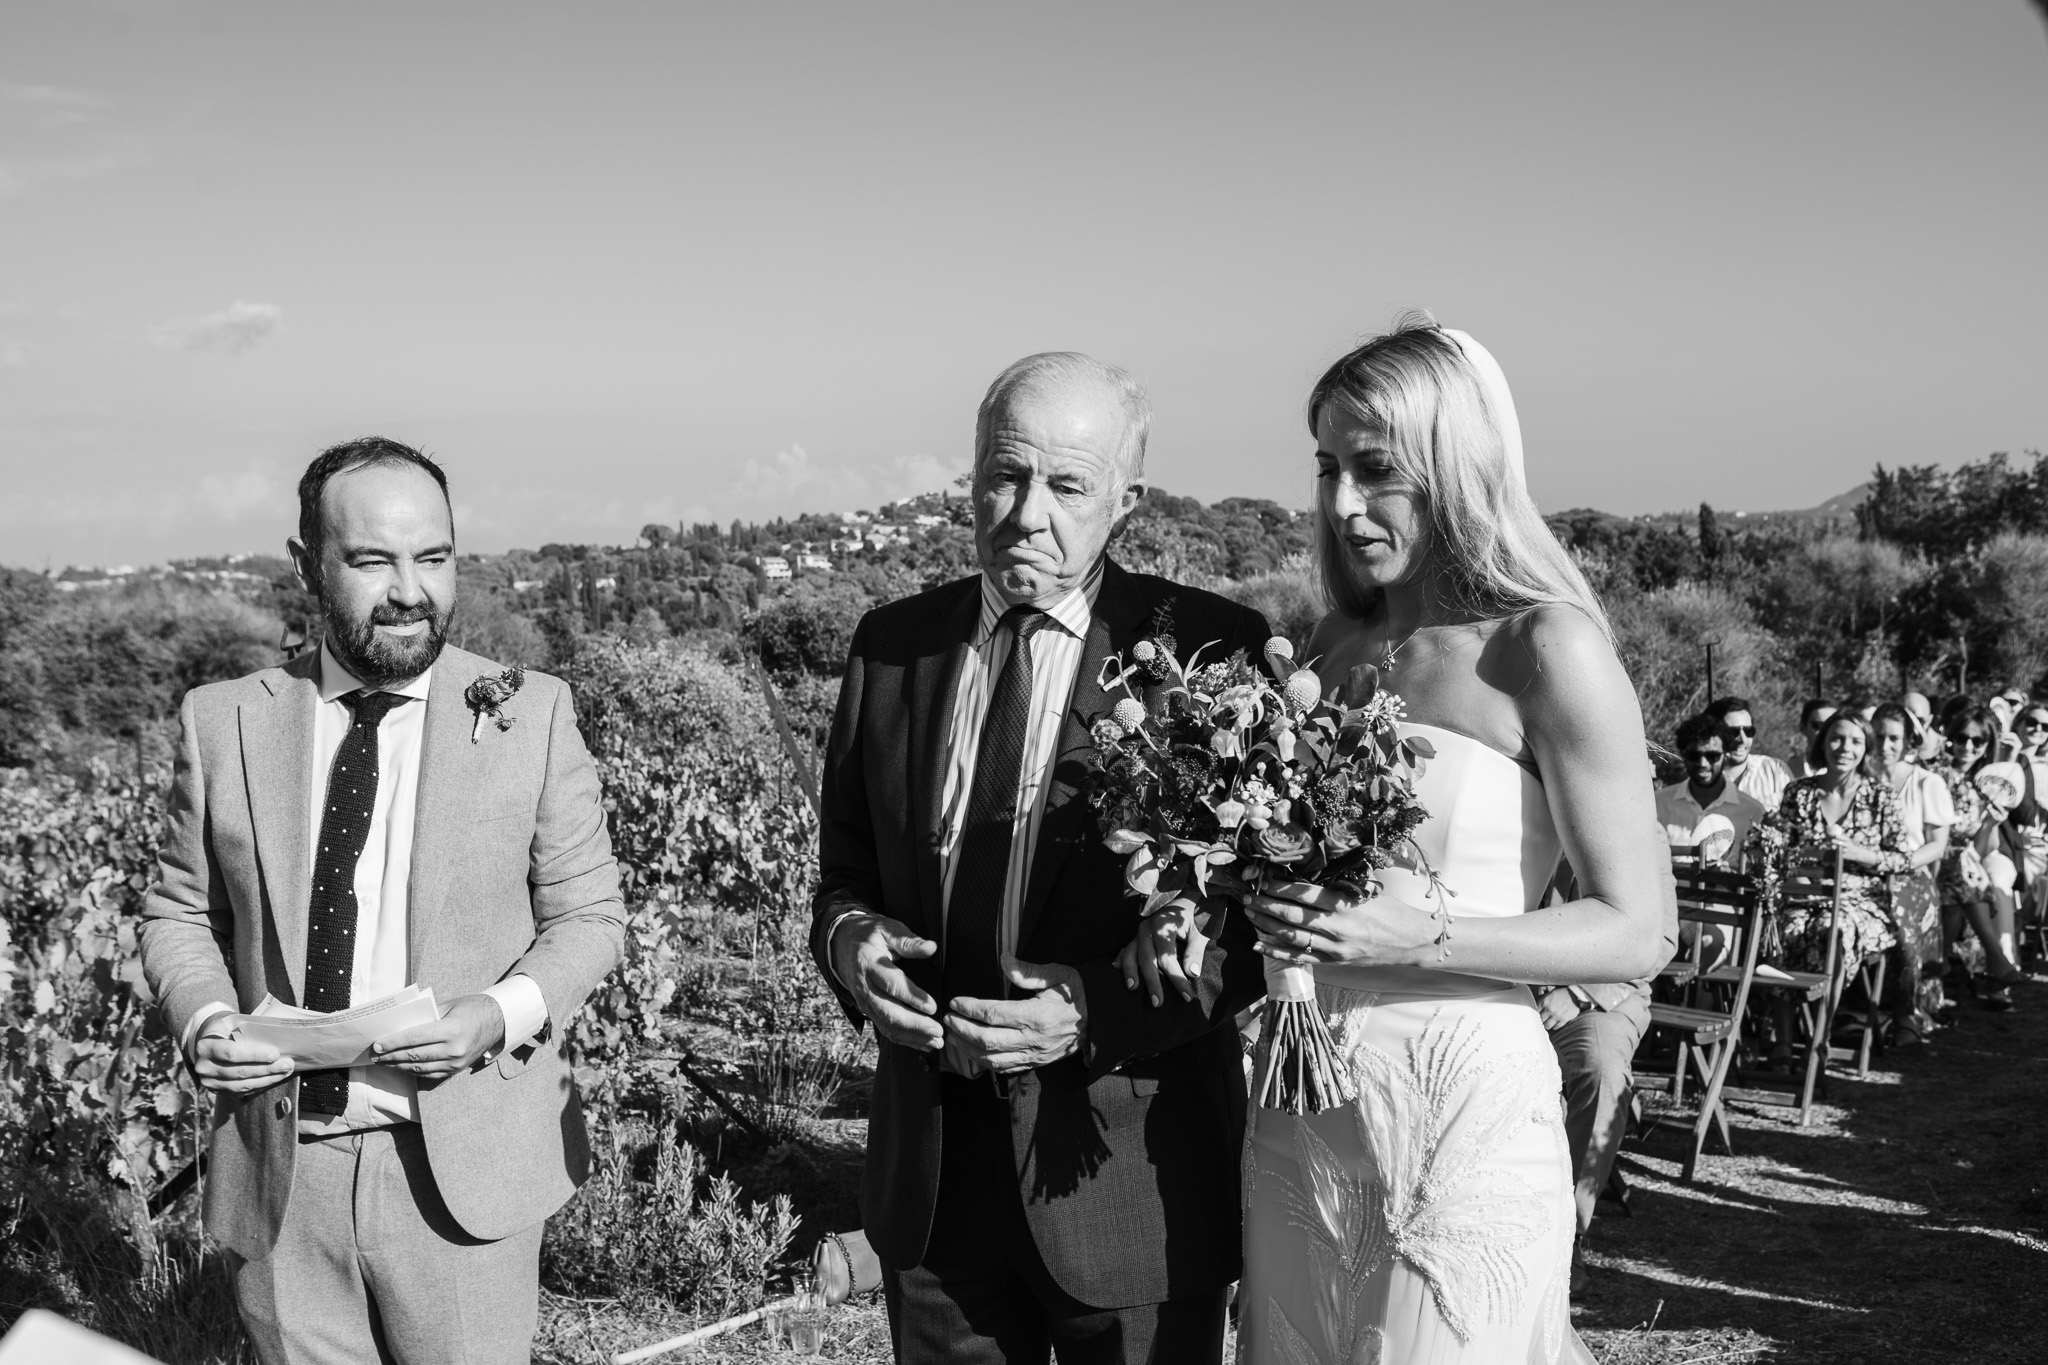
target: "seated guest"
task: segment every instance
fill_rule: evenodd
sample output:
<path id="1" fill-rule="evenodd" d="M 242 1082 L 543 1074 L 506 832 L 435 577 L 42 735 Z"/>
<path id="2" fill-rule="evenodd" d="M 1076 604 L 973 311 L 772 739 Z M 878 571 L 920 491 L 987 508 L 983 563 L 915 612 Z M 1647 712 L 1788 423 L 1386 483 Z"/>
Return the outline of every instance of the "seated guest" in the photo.
<path id="1" fill-rule="evenodd" d="M 1726 753 L 1721 722 L 1705 713 L 1687 719 L 1677 728 L 1676 743 L 1687 770 L 1687 778 L 1657 791 L 1655 800 L 1658 819 L 1672 847 L 1690 849 L 1698 844 L 1701 822 L 1711 813 L 1725 817 L 1734 831 L 1729 861 L 1736 861 L 1753 825 L 1767 814 L 1767 808 L 1755 798 L 1738 790 L 1723 774 Z"/>
<path id="2" fill-rule="evenodd" d="M 1820 729 L 1837 709 L 1834 703 L 1824 698 L 1808 698 L 1802 705 L 1799 722 L 1800 738 L 1789 756 L 1789 770 L 1801 777 L 1817 776 L 1819 770 L 1811 765 L 1808 758 L 1809 752 Z"/>
<path id="3" fill-rule="evenodd" d="M 1729 695 L 1712 703 L 1706 712 L 1719 723 L 1725 750 L 1724 777 L 1739 791 L 1753 798 L 1767 811 L 1775 809 L 1793 775 L 1786 765 L 1755 748 L 1756 728 L 1753 709 L 1748 699 Z"/>

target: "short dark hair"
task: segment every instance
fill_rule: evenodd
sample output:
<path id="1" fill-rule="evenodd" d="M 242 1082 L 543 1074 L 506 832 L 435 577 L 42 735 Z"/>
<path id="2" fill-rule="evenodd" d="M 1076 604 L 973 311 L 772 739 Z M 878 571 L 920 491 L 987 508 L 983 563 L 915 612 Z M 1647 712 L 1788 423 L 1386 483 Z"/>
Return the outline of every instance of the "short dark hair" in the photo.
<path id="1" fill-rule="evenodd" d="M 1724 722 L 1727 715 L 1735 711 L 1745 711 L 1754 714 L 1754 708 L 1748 699 L 1733 695 L 1721 697 L 1710 704 L 1705 713 L 1716 722 Z"/>
<path id="2" fill-rule="evenodd" d="M 326 486 L 336 475 L 375 465 L 411 466 L 425 471 L 433 480 L 450 506 L 452 525 L 452 508 L 445 473 L 430 456 L 399 442 L 373 435 L 332 446 L 311 461 L 299 483 L 299 539 L 317 562 L 321 548 L 321 500 Z"/>
<path id="3" fill-rule="evenodd" d="M 1836 703 L 1824 697 L 1809 697 L 1802 704 L 1799 719 L 1801 726 L 1805 725 L 1822 709 L 1839 709 Z"/>
<path id="4" fill-rule="evenodd" d="M 1710 711 L 1693 715 L 1680 722 L 1675 733 L 1676 746 L 1682 755 L 1696 748 L 1707 740 L 1719 740 L 1721 736 L 1721 720 Z"/>

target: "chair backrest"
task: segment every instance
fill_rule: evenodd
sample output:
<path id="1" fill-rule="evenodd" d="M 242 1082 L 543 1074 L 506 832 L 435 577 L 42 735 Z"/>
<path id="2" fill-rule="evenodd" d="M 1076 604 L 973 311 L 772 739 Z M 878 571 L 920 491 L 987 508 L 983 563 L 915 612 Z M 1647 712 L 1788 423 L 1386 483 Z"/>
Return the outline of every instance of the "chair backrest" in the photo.
<path id="1" fill-rule="evenodd" d="M 1673 869 L 1679 921 L 1701 925 L 1701 932 L 1694 936 L 1693 961 L 1696 970 L 1691 996 L 1696 1007 L 1704 997 L 1705 971 L 1712 964 L 1705 962 L 1705 926 L 1716 925 L 1727 929 L 1729 958 L 1738 968 L 1735 992 L 1728 1011 L 1738 1031 L 1744 1016 L 1763 940 L 1761 887 L 1757 877 L 1716 867 L 1685 866 L 1675 859 Z"/>

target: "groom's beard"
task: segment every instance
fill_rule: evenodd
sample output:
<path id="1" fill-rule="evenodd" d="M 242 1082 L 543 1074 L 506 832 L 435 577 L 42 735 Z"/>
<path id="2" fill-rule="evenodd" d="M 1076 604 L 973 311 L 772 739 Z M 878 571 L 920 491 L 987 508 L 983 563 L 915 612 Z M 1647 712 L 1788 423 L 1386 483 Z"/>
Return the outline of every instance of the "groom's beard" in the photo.
<path id="1" fill-rule="evenodd" d="M 437 613 L 429 602 L 413 608 L 397 608 L 383 602 L 365 618 L 348 618 L 340 605 L 323 599 L 322 607 L 328 645 L 339 663 L 367 687 L 380 688 L 415 678 L 433 665 L 443 648 L 453 608 Z M 425 620 L 427 629 L 414 636 L 393 637 L 379 633 L 375 627 L 403 625 Z"/>

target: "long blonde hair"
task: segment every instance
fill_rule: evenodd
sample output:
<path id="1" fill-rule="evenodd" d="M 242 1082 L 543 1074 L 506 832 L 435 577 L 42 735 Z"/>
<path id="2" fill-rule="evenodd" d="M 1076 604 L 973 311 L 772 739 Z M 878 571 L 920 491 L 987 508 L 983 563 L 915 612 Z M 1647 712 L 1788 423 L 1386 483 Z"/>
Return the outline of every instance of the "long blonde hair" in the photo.
<path id="1" fill-rule="evenodd" d="M 1312 434 L 1324 409 L 1333 405 L 1384 432 L 1397 467 L 1421 488 L 1438 555 L 1458 608 L 1489 616 L 1509 615 L 1550 603 L 1583 610 L 1612 641 L 1611 625 L 1591 586 L 1538 512 L 1519 469 L 1510 467 L 1499 423 L 1467 356 L 1427 313 L 1404 314 L 1395 329 L 1364 344 L 1334 363 L 1314 385 L 1306 413 Z M 1314 545 L 1321 585 L 1331 608 L 1348 617 L 1364 618 L 1376 604 L 1381 593 L 1359 580 L 1332 514 L 1330 482 L 1318 484 Z"/>

